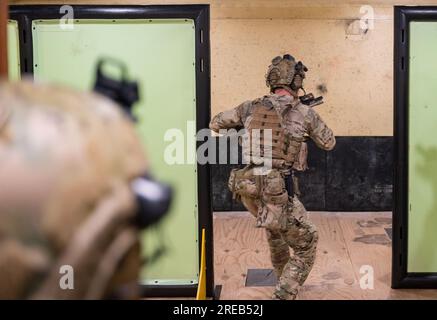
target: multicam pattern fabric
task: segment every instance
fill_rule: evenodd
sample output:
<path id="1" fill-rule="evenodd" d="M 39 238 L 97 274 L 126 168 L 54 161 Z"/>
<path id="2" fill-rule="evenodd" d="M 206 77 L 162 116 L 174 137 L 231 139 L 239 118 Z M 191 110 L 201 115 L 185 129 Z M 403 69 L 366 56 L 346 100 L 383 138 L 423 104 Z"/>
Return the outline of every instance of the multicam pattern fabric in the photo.
<path id="1" fill-rule="evenodd" d="M 138 240 L 138 230 L 131 227 L 137 207 L 130 186 L 132 179 L 140 176 L 147 170 L 147 164 L 141 143 L 131 122 L 114 103 L 102 97 L 89 93 L 79 92 L 64 88 L 22 81 L 17 83 L 0 82 L 0 299 L 21 299 L 25 298 L 64 299 L 101 298 L 116 288 L 132 283 L 136 285 L 140 262 Z M 74 290 L 62 290 L 59 285 L 60 269 L 63 264 L 74 267 Z M 119 250 L 110 249 L 116 245 Z"/>
<path id="2" fill-rule="evenodd" d="M 335 146 L 335 138 L 331 129 L 329 129 L 318 114 L 310 107 L 299 102 L 299 100 L 291 96 L 287 96 L 272 94 L 258 99 L 247 101 L 233 109 L 222 112 L 218 114 L 210 121 L 210 129 L 217 132 L 221 129 L 240 128 L 249 128 L 252 121 L 255 108 L 259 105 L 260 101 L 265 105 L 271 105 L 282 118 L 282 124 L 286 135 L 289 141 L 288 154 L 293 160 L 287 166 L 293 165 L 301 149 L 302 144 L 309 136 L 321 149 L 330 150 Z"/>

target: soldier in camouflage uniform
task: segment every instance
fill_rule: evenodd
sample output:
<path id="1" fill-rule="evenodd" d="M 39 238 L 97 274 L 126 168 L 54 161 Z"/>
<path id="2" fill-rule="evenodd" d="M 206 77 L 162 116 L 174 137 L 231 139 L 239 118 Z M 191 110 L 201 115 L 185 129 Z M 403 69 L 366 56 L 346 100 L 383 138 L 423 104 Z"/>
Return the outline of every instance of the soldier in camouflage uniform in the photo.
<path id="1" fill-rule="evenodd" d="M 239 128 L 244 127 L 246 131 L 245 140 L 253 140 L 255 135 L 269 131 L 272 139 L 259 139 L 258 153 L 254 152 L 253 144 L 243 144 L 243 156 L 248 164 L 244 169 L 232 171 L 229 181 L 229 187 L 234 194 L 257 219 L 257 227 L 265 227 L 271 254 L 271 259 L 278 281 L 273 297 L 275 299 L 295 299 L 299 290 L 311 271 L 315 259 L 318 236 L 315 226 L 307 219 L 306 210 L 295 194 L 289 195 L 283 178 L 289 175 L 293 167 L 298 169 L 303 166 L 299 162 L 300 153 L 306 151 L 304 142 L 309 136 L 321 149 L 330 150 L 335 146 L 335 138 L 332 132 L 312 108 L 300 102 L 297 92 L 301 89 L 307 68 L 300 62 L 296 62 L 292 55 L 274 57 L 266 75 L 266 84 L 271 90 L 271 94 L 251 101 L 246 101 L 234 109 L 220 113 L 213 118 L 209 128 L 218 133 L 220 129 Z M 260 170 L 264 166 L 264 161 L 267 154 L 271 155 L 271 170 Z M 293 254 L 290 258 L 289 248 L 293 248 Z"/>
<path id="2" fill-rule="evenodd" d="M 149 171 L 141 142 L 131 122 L 118 106 L 110 100 L 96 94 L 79 92 L 64 88 L 27 82 L 9 83 L 0 81 L 0 295 L 0 299 L 73 299 L 138 298 L 138 277 L 141 264 L 139 238 L 140 230 L 146 223 L 139 207 L 148 209 L 147 193 L 150 187 L 156 200 L 158 187 L 144 176 Z M 62 282 L 62 278 L 70 269 L 72 277 L 70 283 Z M 141 192 L 142 197 L 140 202 L 136 192 Z"/>

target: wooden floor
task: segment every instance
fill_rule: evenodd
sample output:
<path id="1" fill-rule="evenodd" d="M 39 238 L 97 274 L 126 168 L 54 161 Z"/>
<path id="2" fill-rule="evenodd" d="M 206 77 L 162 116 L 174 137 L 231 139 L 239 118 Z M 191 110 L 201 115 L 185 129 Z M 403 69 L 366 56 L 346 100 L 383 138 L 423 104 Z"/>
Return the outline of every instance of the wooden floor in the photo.
<path id="1" fill-rule="evenodd" d="M 391 266 L 391 241 L 384 228 L 391 228 L 391 213 L 345 213 L 319 212 L 310 214 L 310 218 L 318 228 L 319 234 L 319 242 L 316 262 L 310 275 L 300 293 L 298 299 L 437 299 L 437 290 L 394 290 L 390 288 Z M 225 213 L 221 212 L 214 215 L 215 279 L 216 285 L 222 285 L 221 299 L 270 299 L 274 287 L 245 287 L 246 274 L 248 269 L 271 268 L 270 257 L 264 230 L 254 227 L 254 219 L 247 212 L 237 212 Z M 374 289 L 364 290 L 360 288 L 360 268 L 364 265 L 372 266 L 374 271 Z"/>

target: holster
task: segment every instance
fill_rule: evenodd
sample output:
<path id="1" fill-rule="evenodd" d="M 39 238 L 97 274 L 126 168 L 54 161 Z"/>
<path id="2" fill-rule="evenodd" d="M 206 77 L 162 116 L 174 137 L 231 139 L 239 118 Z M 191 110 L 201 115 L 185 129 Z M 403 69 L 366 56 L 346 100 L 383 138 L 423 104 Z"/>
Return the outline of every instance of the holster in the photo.
<path id="1" fill-rule="evenodd" d="M 235 186 L 236 182 L 236 178 L 237 172 L 239 169 L 232 169 L 230 173 L 230 176 L 228 182 L 228 187 L 232 194 L 232 197 L 234 200 L 237 199 L 236 189 Z"/>
<path id="2" fill-rule="evenodd" d="M 241 195 L 253 198 L 258 198 L 261 196 L 263 189 L 263 176 L 259 175 L 246 174 L 251 167 L 250 165 L 242 169 L 232 169 L 230 175 L 228 182 L 228 187 L 233 195 L 233 199 L 240 200 Z"/>

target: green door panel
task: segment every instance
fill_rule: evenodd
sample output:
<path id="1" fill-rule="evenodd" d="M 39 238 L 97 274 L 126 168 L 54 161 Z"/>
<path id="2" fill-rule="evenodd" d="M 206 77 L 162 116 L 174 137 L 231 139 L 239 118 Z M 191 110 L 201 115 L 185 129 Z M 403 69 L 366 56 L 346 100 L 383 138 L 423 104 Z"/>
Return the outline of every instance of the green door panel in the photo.
<path id="1" fill-rule="evenodd" d="M 409 148 L 408 153 L 409 189 L 408 240 L 408 272 L 437 272 L 437 251 L 435 246 L 437 241 L 437 108 L 437 22 L 410 22 L 409 97 Z"/>
<path id="2" fill-rule="evenodd" d="M 141 273 L 142 282 L 149 284 L 186 284 L 197 283 L 199 261 L 198 252 L 197 163 L 174 165 L 168 165 L 164 160 L 164 149 L 170 142 L 163 141 L 166 131 L 170 129 L 178 129 L 185 134 L 188 121 L 196 121 L 195 58 L 195 32 L 193 20 L 168 19 L 164 20 L 75 20 L 74 29 L 61 30 L 58 20 L 33 21 L 34 78 L 63 84 L 85 90 L 92 88 L 94 82 L 95 68 L 98 59 L 105 56 L 120 59 L 127 64 L 130 78 L 140 80 L 141 101 L 135 105 L 135 113 L 139 119 L 137 127 L 144 143 L 154 176 L 159 179 L 169 183 L 174 187 L 175 195 L 171 211 L 159 227 L 143 234 L 144 254 L 150 254 L 161 245 L 165 245 L 166 249 L 164 255 L 155 262 L 144 267 Z"/>
<path id="3" fill-rule="evenodd" d="M 21 78 L 20 73 L 20 64 L 19 43 L 19 39 L 18 26 L 17 21 L 9 20 L 7 25 L 8 51 L 8 74 L 10 80 L 17 80 Z"/>

